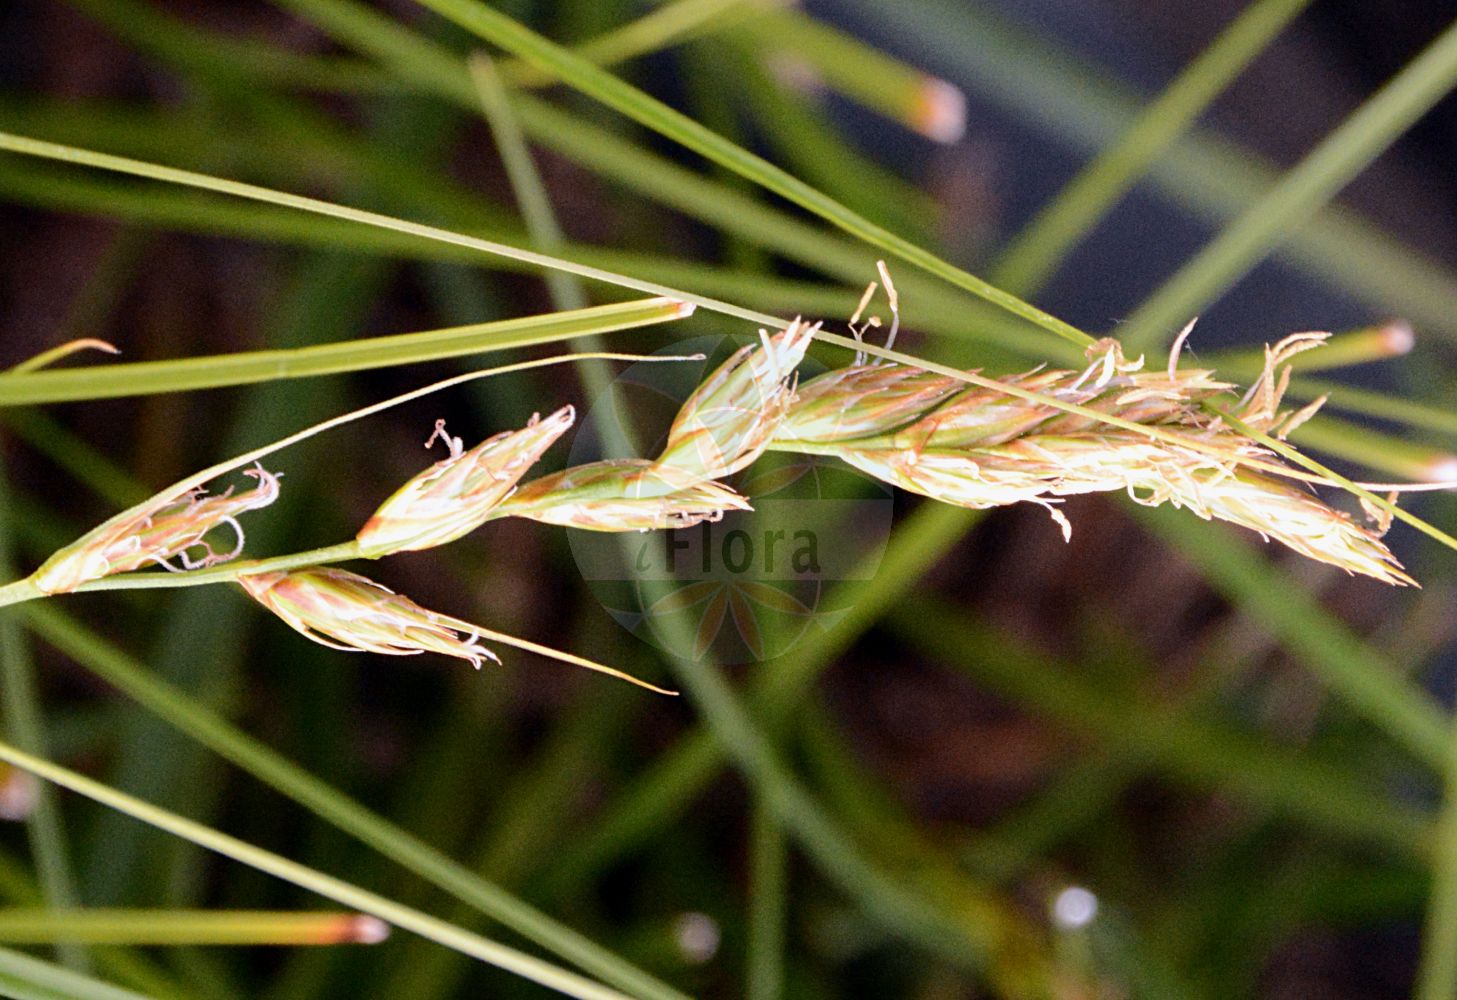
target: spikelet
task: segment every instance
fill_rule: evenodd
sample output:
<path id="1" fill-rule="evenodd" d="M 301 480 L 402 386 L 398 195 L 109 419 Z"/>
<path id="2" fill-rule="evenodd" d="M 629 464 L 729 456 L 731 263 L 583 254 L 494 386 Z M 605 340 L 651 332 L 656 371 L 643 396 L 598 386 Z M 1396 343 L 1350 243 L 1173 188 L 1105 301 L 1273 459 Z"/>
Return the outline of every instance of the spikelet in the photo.
<path id="1" fill-rule="evenodd" d="M 468 452 L 463 450 L 461 439 L 448 436 L 441 420 L 426 443 L 428 448 L 439 436 L 451 451 L 448 457 L 408 481 L 380 506 L 356 536 L 363 554 L 372 558 L 395 552 L 425 549 L 448 543 L 474 530 L 490 518 L 494 508 L 515 489 L 517 482 L 574 422 L 574 409 L 567 405 L 543 420 L 535 418 L 523 429 L 495 435 Z"/>
<path id="2" fill-rule="evenodd" d="M 671 466 L 704 480 L 718 479 L 747 467 L 766 450 L 795 395 L 795 372 L 817 328 L 796 319 L 784 330 L 771 336 L 760 329 L 761 345 L 743 347 L 703 382 L 682 406 L 668 434 L 667 443 L 657 462 L 663 466 Z"/>
<path id="3" fill-rule="evenodd" d="M 1089 367 L 1083 371 L 1034 371 L 1003 380 L 1004 384 L 1160 430 L 1186 443 L 1155 438 L 1051 406 L 976 386 L 952 393 L 943 382 L 917 370 L 862 366 L 827 374 L 805 385 L 782 428 L 778 445 L 787 449 L 813 441 L 868 474 L 937 500 L 979 510 L 1024 501 L 1044 505 L 1068 536 L 1071 527 L 1054 505 L 1067 495 L 1120 490 L 1145 506 L 1169 504 L 1250 528 L 1311 558 L 1394 584 L 1412 583 L 1378 535 L 1295 483 L 1247 467 L 1251 459 L 1278 473 L 1280 459 L 1198 405 L 1230 388 L 1205 370 L 1178 370 L 1176 354 L 1165 372 L 1141 372 L 1142 361 L 1126 362 L 1114 341 L 1104 339 L 1089 349 Z M 1297 334 L 1267 350 L 1265 371 L 1241 403 L 1237 416 L 1257 429 L 1282 437 L 1315 412 L 1320 401 L 1292 414 L 1279 409 L 1293 355 L 1322 343 L 1324 334 Z"/>
<path id="4" fill-rule="evenodd" d="M 775 438 L 782 443 L 827 444 L 890 433 L 920 419 L 924 414 L 966 388 L 965 382 L 938 373 L 896 365 L 857 365 L 828 372 L 799 386 L 796 398 Z"/>
<path id="5" fill-rule="evenodd" d="M 466 660 L 478 668 L 485 659 L 499 662 L 499 657 L 479 644 L 480 635 L 470 624 L 424 609 L 410 600 L 361 575 L 335 568 L 311 568 L 298 571 L 244 575 L 238 581 L 248 594 L 310 640 L 340 650 L 396 655 L 417 655 L 428 651 Z"/>
<path id="6" fill-rule="evenodd" d="M 153 564 L 180 572 L 169 560 L 176 558 L 185 570 L 213 566 L 236 557 L 242 550 L 244 534 L 236 518 L 244 512 L 267 506 L 279 495 L 279 477 L 258 465 L 243 472 L 258 481 L 255 488 L 235 494 L 232 487 L 220 495 L 208 497 L 200 488 L 154 497 L 113 517 L 49 557 L 30 579 L 45 594 L 67 593 L 87 582 Z M 210 531 L 226 524 L 236 534 L 236 544 L 230 552 L 216 553 L 204 538 Z M 201 555 L 190 554 L 191 549 L 201 549 Z"/>
<path id="7" fill-rule="evenodd" d="M 338 568 L 315 567 L 288 572 L 245 574 L 238 581 L 248 594 L 310 640 L 335 649 L 403 656 L 430 652 L 466 660 L 479 669 L 485 659 L 500 663 L 499 656 L 480 644 L 482 639 L 509 644 L 611 676 L 663 694 L 675 694 L 602 664 L 483 628 L 428 609 L 366 577 Z"/>
<path id="8" fill-rule="evenodd" d="M 498 508 L 498 516 L 518 516 L 567 527 L 608 532 L 641 531 L 687 527 L 705 521 L 719 521 L 727 511 L 751 509 L 747 499 L 718 481 L 699 478 L 673 467 L 639 459 L 602 461 L 574 467 L 528 483 Z"/>
<path id="9" fill-rule="evenodd" d="M 721 519 L 728 511 L 753 509 L 745 498 L 718 480 L 744 468 L 761 456 L 775 436 L 795 399 L 795 369 L 818 328 L 796 320 L 774 336 L 760 329 L 760 344 L 741 348 L 707 378 L 681 406 L 658 459 L 605 460 L 576 467 L 530 482 L 498 507 L 494 516 L 519 516 L 557 525 L 604 532 L 642 531 L 679 528 Z"/>

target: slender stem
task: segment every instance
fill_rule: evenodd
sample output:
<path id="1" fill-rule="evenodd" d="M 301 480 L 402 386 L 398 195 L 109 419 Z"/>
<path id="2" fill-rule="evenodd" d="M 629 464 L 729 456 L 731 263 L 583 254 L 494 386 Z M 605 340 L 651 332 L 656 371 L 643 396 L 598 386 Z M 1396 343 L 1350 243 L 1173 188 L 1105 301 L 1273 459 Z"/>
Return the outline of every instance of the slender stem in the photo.
<path id="1" fill-rule="evenodd" d="M 1093 338 L 1069 324 L 996 287 L 874 223 L 765 160 L 727 140 L 634 87 L 583 60 L 495 9 L 465 0 L 419 0 L 424 5 L 487 40 L 560 76 L 562 80 L 641 124 L 772 191 L 864 241 L 881 248 L 915 266 L 1079 346 L 1091 345 Z"/>
<path id="2" fill-rule="evenodd" d="M 517 950 L 463 930 L 444 921 L 195 822 L 0 742 L 0 759 L 171 834 L 360 911 L 565 994 L 585 1000 L 629 1000 L 623 994 L 566 971 Z"/>
<path id="3" fill-rule="evenodd" d="M 681 299 L 710 310 L 776 328 L 783 328 L 788 323 L 779 318 L 635 278 L 435 227 L 254 185 L 11 134 L 0 131 L 0 150 L 157 180 L 352 221 L 557 270 L 651 294 Z"/>
<path id="4" fill-rule="evenodd" d="M 0 712 L 3 716 L 5 734 L 19 745 L 38 753 L 47 753 L 46 726 L 28 640 L 13 617 L 0 621 Z M 60 810 L 52 788 L 38 787 L 26 823 L 37 879 L 44 902 L 53 907 L 75 907 L 79 899 L 70 856 L 70 845 L 63 826 Z M 0 572 L 11 573 L 11 527 L 15 521 L 9 486 L 0 465 Z M 77 972 L 91 971 L 90 955 L 73 942 L 63 941 L 55 948 L 60 963 Z"/>
<path id="5" fill-rule="evenodd" d="M 1254 203 L 1139 307 L 1122 328 L 1122 338 L 1131 351 L 1154 345 L 1227 288 L 1309 218 L 1457 84 L 1457 27 L 1455 23 L 1352 114 L 1264 196 Z"/>
<path id="6" fill-rule="evenodd" d="M 0 948 L 0 995 L 28 1000 L 147 1000 L 154 999 L 143 994 L 111 984 L 8 948 Z"/>
<path id="7" fill-rule="evenodd" d="M 143 589 L 172 589 L 235 582 L 242 576 L 271 572 L 281 572 L 369 557 L 361 554 L 357 540 L 266 559 L 241 561 L 203 569 L 176 573 L 158 572 L 128 573 L 86 582 L 76 588 L 76 592 Z M 0 607 L 46 596 L 28 578 L 0 588 Z"/>
<path id="8" fill-rule="evenodd" d="M 1425 764 L 1439 772 L 1446 769 L 1449 752 L 1446 720 L 1438 704 L 1423 691 L 1394 676 L 1390 664 L 1329 613 L 1304 588 L 1292 585 L 1287 577 L 1249 546 L 1235 543 L 1206 524 L 1192 523 L 1171 510 L 1139 507 L 1134 513 L 1166 543 L 1192 561 L 1203 577 L 1251 616 L 1357 712 L 1374 723 Z M 1322 621 L 1322 627 L 1311 627 L 1314 621 Z"/>
<path id="9" fill-rule="evenodd" d="M 447 388 L 482 378 L 577 360 L 587 357 L 609 360 L 658 361 L 686 359 L 670 356 L 644 356 L 609 353 L 594 353 L 586 355 L 566 355 L 528 361 L 460 375 L 333 417 L 266 445 L 211 466 L 167 487 L 155 496 L 171 498 L 229 471 L 253 462 L 322 432 Z M 173 588 L 232 581 L 245 574 L 296 569 L 305 566 L 363 557 L 353 541 L 317 550 L 175 574 L 137 573 L 91 581 L 76 589 L 83 590 Z M 46 596 L 29 578 L 0 587 L 0 607 Z M 114 516 L 113 521 L 130 516 L 135 512 L 135 508 Z"/>
<path id="10" fill-rule="evenodd" d="M 657 297 L 587 308 L 584 303 L 552 313 L 441 329 L 312 346 L 132 363 L 92 365 L 23 374 L 0 374 L 0 406 L 29 405 L 183 391 L 343 373 L 548 344 L 589 334 L 610 332 L 683 319 L 692 312 L 680 299 Z"/>
<path id="11" fill-rule="evenodd" d="M 1284 27 L 1309 4 L 1310 0 L 1255 0 L 1143 111 L 1126 132 L 1093 160 L 1048 203 L 1000 255 L 990 279 L 1000 286 L 1031 292 L 1041 287 L 1065 256 L 1131 188 L 1161 154 L 1191 128 L 1205 108 L 1261 53 Z"/>
<path id="12" fill-rule="evenodd" d="M 699 296 L 544 255 L 374 213 L 247 184 L 0 132 L 0 150 L 91 166 L 277 204 L 421 236 L 670 297 L 782 330 L 788 324 L 783 320 Z M 920 358 L 820 331 L 815 336 L 821 341 L 912 366 L 917 366 L 972 384 L 1070 412 L 1185 447 L 1200 448 L 1194 441 L 1174 438 L 1159 428 L 1140 425 Z M 1299 454 L 1281 446 L 1273 449 L 1297 464 L 1329 478 L 1446 545 L 1457 549 L 1457 541 L 1424 521 L 1353 485 Z M 555 53 L 556 47 L 506 18 L 512 38 L 523 32 Z M 189 482 L 201 482 L 227 469 L 216 467 L 190 478 Z M 484 8 L 469 8 L 493 23 L 501 16 Z M 283 446 L 282 441 L 260 451 L 262 455 Z M 1457 28 L 1453 28 L 1451 45 L 1457 51 Z M 1079 343 L 1089 342 L 1085 335 L 1074 330 Z M 640 93 L 627 86 L 629 94 Z"/>
<path id="13" fill-rule="evenodd" d="M 674 0 L 620 27 L 597 36 L 573 48 L 576 54 L 591 63 L 604 66 L 625 62 L 633 58 L 651 53 L 752 16 L 756 9 L 786 0 Z M 522 88 L 541 87 L 558 81 L 556 75 L 518 58 L 502 64 L 500 69 L 503 82 Z"/>
<path id="14" fill-rule="evenodd" d="M 388 926 L 357 913 L 127 909 L 50 909 L 16 908 L 0 910 L 0 941 L 9 944 L 41 944 L 59 940 L 114 945 L 284 945 L 297 946 L 379 942 L 388 935 Z"/>
<path id="15" fill-rule="evenodd" d="M 783 828 L 774 811 L 761 800 L 754 805 L 750 822 L 750 851 L 748 937 L 747 1000 L 778 1000 L 783 994 L 786 908 L 787 852 Z"/>
<path id="16" fill-rule="evenodd" d="M 1434 848 L 1433 873 L 1427 908 L 1420 968 L 1413 996 L 1414 1000 L 1457 1000 L 1457 723 L 1453 723 L 1447 737 L 1447 770 L 1444 796 Z"/>
<path id="17" fill-rule="evenodd" d="M 684 995 L 618 957 L 614 953 L 532 907 L 425 842 L 369 810 L 318 777 L 254 739 L 65 614 L 48 602 L 23 609 L 27 625 L 70 657 L 181 732 L 368 847 L 446 893 L 595 976 L 645 1000 L 687 1000 Z"/>
<path id="18" fill-rule="evenodd" d="M 872 45 L 797 8 L 763 14 L 742 26 L 740 33 L 752 41 L 756 49 L 808 64 L 829 89 L 941 143 L 955 143 L 965 131 L 965 96 L 957 87 L 901 60 Z"/>

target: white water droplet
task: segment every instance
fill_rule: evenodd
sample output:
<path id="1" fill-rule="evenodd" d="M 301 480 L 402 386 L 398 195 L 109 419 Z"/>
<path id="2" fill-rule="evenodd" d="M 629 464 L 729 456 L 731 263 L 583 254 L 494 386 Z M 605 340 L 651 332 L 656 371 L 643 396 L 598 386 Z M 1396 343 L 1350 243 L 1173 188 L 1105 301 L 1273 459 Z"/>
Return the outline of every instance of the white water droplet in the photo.
<path id="1" fill-rule="evenodd" d="M 1098 909 L 1098 899 L 1093 893 L 1082 887 L 1070 886 L 1057 895 L 1052 906 L 1052 915 L 1054 923 L 1062 930 L 1076 930 L 1087 926 L 1096 916 Z"/>
<path id="2" fill-rule="evenodd" d="M 699 965 L 706 963 L 715 956 L 720 946 L 721 934 L 719 926 L 714 919 L 701 912 L 688 912 L 678 916 L 673 923 L 673 931 L 676 942 L 684 957 L 690 964 Z"/>

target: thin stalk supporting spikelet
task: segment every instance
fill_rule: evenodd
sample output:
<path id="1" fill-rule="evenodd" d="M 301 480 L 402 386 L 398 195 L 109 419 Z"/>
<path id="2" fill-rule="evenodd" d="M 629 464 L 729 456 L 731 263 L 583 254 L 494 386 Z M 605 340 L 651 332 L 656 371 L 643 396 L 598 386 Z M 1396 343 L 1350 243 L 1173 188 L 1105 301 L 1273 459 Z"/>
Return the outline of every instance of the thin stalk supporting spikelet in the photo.
<path id="1" fill-rule="evenodd" d="M 450 542 L 474 530 L 490 518 L 495 507 L 513 491 L 520 479 L 572 424 L 575 416 L 573 407 L 567 405 L 543 420 L 534 417 L 524 428 L 495 435 L 469 451 L 464 451 L 462 440 L 446 434 L 443 420 L 437 421 L 435 431 L 426 442 L 427 449 L 439 437 L 449 448 L 449 456 L 408 481 L 380 506 L 356 536 L 362 553 L 371 557 L 429 548 Z"/>
<path id="2" fill-rule="evenodd" d="M 519 639 L 430 610 L 366 577 L 336 568 L 316 567 L 297 571 L 243 575 L 237 580 L 249 595 L 311 641 L 340 650 L 400 656 L 431 652 L 470 661 L 478 670 L 486 659 L 499 663 L 498 655 L 481 645 L 482 638 L 513 645 L 615 677 L 661 693 L 674 694 L 601 664 Z"/>
<path id="3" fill-rule="evenodd" d="M 777 434 L 775 448 L 835 455 L 872 476 L 944 502 L 979 510 L 1024 501 L 1045 505 L 1068 535 L 1071 526 L 1054 505 L 1068 495 L 1118 490 L 1151 507 L 1166 503 L 1250 528 L 1311 558 L 1395 584 L 1413 583 L 1377 534 L 1322 501 L 1296 480 L 1307 478 L 1201 405 L 1232 388 L 1204 370 L 1179 370 L 1176 349 L 1165 372 L 1144 372 L 1141 362 L 1125 362 L 1115 341 L 1104 339 L 1089 349 L 1089 367 L 1082 372 L 1038 370 L 1001 380 L 1003 385 L 1154 429 L 1159 438 L 1041 403 L 912 368 L 868 364 L 835 371 L 806 383 Z M 1315 412 L 1321 401 L 1291 414 L 1279 409 L 1289 377 L 1288 357 L 1324 342 L 1325 334 L 1297 334 L 1268 349 L 1265 372 L 1231 414 L 1261 431 L 1283 437 Z"/>
<path id="4" fill-rule="evenodd" d="M 232 487 L 222 494 L 210 497 L 200 488 L 158 495 L 117 515 L 50 556 L 30 579 L 43 594 L 68 593 L 89 581 L 155 564 L 173 571 L 197 569 L 216 565 L 240 555 L 245 535 L 237 519 L 242 513 L 270 505 L 279 495 L 279 476 L 258 466 L 243 471 L 258 482 L 255 488 L 235 494 Z M 217 553 L 205 538 L 211 531 L 224 525 L 235 533 L 235 544 L 229 552 Z M 181 567 L 172 564 L 174 557 Z"/>

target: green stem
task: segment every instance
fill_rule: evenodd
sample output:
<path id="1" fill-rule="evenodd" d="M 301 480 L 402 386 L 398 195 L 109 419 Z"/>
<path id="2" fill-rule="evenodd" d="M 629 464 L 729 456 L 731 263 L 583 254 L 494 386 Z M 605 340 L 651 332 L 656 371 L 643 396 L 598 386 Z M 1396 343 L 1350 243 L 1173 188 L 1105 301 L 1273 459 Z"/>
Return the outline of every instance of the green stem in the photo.
<path id="1" fill-rule="evenodd" d="M 260 560 L 246 560 L 208 568 L 177 573 L 159 572 L 135 572 L 89 581 L 78 586 L 75 592 L 145 589 L 173 589 L 235 582 L 243 576 L 272 572 L 281 572 L 369 557 L 360 552 L 358 541 L 352 541 Z M 47 596 L 27 579 L 0 587 L 0 607 Z"/>
<path id="2" fill-rule="evenodd" d="M 1284 574 L 1246 544 L 1233 544 L 1225 533 L 1169 510 L 1139 507 L 1135 514 L 1161 539 L 1192 561 L 1203 577 L 1273 635 L 1355 711 L 1373 722 L 1429 767 L 1439 772 L 1447 769 L 1449 739 L 1443 713 L 1431 698 L 1393 673 L 1390 665 L 1339 621 L 1325 613 L 1319 603 L 1302 587 L 1292 586 Z M 1311 628 L 1311 621 L 1323 620 L 1323 627 Z"/>
<path id="3" fill-rule="evenodd" d="M 0 407 L 97 399 L 230 386 L 374 369 L 554 343 L 583 336 L 635 328 L 682 319 L 691 314 L 693 308 L 677 299 L 658 297 L 646 299 L 441 329 L 312 346 L 144 362 L 94 365 L 21 374 L 0 374 Z"/>
<path id="4" fill-rule="evenodd" d="M 47 735 L 34 665 L 27 638 L 13 619 L 0 620 L 0 697 L 5 733 L 18 744 L 37 753 L 47 753 Z M 75 907 L 79 900 L 70 855 L 70 850 L 56 798 L 49 787 L 39 787 L 26 822 L 38 882 L 45 902 L 53 907 Z M 0 572 L 12 572 L 10 527 L 16 522 L 8 484 L 0 464 Z M 65 967 L 80 972 L 91 971 L 90 955 L 74 943 L 62 941 L 56 948 L 57 956 Z"/>
<path id="5" fill-rule="evenodd" d="M 47 603 L 23 609 L 29 626 L 62 651 L 181 732 L 428 883 L 594 975 L 637 996 L 651 1000 L 685 1000 L 682 994 L 629 964 L 596 943 L 528 905 L 403 829 L 394 825 L 244 733 Z"/>
<path id="6" fill-rule="evenodd" d="M 796 8 L 760 15 L 739 29 L 758 51 L 807 63 L 831 90 L 941 143 L 956 142 L 965 128 L 965 96 L 952 85 Z"/>
<path id="7" fill-rule="evenodd" d="M 562 993 L 585 1000 L 630 1000 L 623 994 L 566 971 L 517 950 L 460 929 L 441 920 L 155 806 L 0 741 L 0 760 L 209 850 L 407 930 Z"/>
<path id="8" fill-rule="evenodd" d="M 0 994 L 20 1000 L 153 1000 L 147 996 L 44 961 L 21 952 L 6 948 L 0 948 Z"/>
<path id="9" fill-rule="evenodd" d="M 1206 107 L 1258 56 L 1281 30 L 1309 4 L 1310 0 L 1255 0 L 1139 116 L 1126 132 L 1092 161 L 1049 202 L 1003 252 L 992 273 L 992 281 L 1003 287 L 1030 291 L 1040 288 L 1073 246 L 1124 196 L 1164 151 L 1186 133 Z"/>
<path id="10" fill-rule="evenodd" d="M 0 910 L 0 941 L 9 944 L 35 944 L 63 941 L 110 945 L 224 945 L 229 946 L 274 945 L 300 946 L 379 942 L 389 930 L 372 918 L 353 913 L 128 909 L 46 909 L 16 908 Z"/>
<path id="11" fill-rule="evenodd" d="M 1159 342 L 1237 280 L 1292 232 L 1306 222 L 1356 175 L 1457 84 L 1457 27 L 1455 23 L 1359 108 L 1260 199 L 1193 258 L 1139 307 L 1122 328 L 1121 337 L 1130 351 L 1143 350 Z"/>
<path id="12" fill-rule="evenodd" d="M 597 36 L 573 49 L 580 58 L 600 66 L 613 65 L 660 50 L 750 17 L 754 10 L 783 0 L 675 0 L 620 27 Z M 546 86 L 557 81 L 556 75 L 523 60 L 513 60 L 500 66 L 502 81 L 512 86 L 527 88 Z"/>
<path id="13" fill-rule="evenodd" d="M 678 298 L 710 310 L 776 328 L 784 328 L 786 322 L 773 316 L 740 308 L 731 304 L 592 267 L 431 226 L 258 186 L 165 166 L 0 132 L 0 150 L 126 174 L 343 219 L 565 272 L 654 295 Z"/>
<path id="14" fill-rule="evenodd" d="M 421 0 L 422 4 L 487 40 L 560 76 L 562 80 L 639 123 L 774 192 L 862 240 L 883 249 L 913 265 L 1082 347 L 1094 342 L 1087 334 L 877 225 L 777 167 L 725 139 L 632 86 L 585 61 L 492 8 L 465 0 Z"/>
<path id="15" fill-rule="evenodd" d="M 749 885 L 747 1000 L 778 1000 L 783 994 L 786 908 L 787 854 L 783 828 L 773 810 L 760 800 L 753 808 L 750 824 L 749 856 L 750 860 Z"/>
<path id="16" fill-rule="evenodd" d="M 1435 842 L 1432 881 L 1429 894 L 1420 967 L 1413 996 L 1414 1000 L 1454 1000 L 1457 996 L 1457 722 L 1449 728 L 1446 747 L 1447 767 L 1444 798 Z"/>

